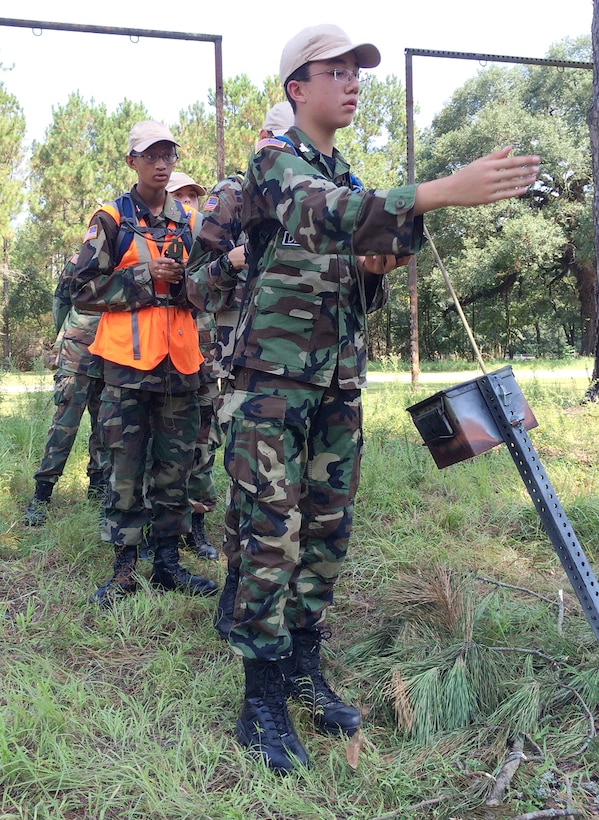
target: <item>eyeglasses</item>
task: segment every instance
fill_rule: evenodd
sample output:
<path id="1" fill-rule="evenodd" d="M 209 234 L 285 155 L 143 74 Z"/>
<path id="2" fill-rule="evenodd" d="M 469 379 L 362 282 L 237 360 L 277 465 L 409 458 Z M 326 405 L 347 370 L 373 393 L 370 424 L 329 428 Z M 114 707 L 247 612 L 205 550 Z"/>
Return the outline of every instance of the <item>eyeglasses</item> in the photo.
<path id="1" fill-rule="evenodd" d="M 146 153 L 139 153 L 131 150 L 130 156 L 143 159 L 147 164 L 155 164 L 161 159 L 165 164 L 172 165 L 178 160 L 179 156 L 176 152 L 172 151 L 172 152 L 162 154 Z"/>
<path id="2" fill-rule="evenodd" d="M 334 69 L 312 74 L 311 77 L 327 74 L 333 77 L 334 81 L 346 84 L 354 80 L 360 82 L 360 70 L 355 72 L 348 69 Z"/>

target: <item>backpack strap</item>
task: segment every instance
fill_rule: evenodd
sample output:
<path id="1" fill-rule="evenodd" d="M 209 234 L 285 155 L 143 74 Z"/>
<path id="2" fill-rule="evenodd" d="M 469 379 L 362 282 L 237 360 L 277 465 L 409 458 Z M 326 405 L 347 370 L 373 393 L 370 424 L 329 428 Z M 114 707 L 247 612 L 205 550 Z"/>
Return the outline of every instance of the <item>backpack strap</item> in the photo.
<path id="1" fill-rule="evenodd" d="M 363 183 L 353 173 L 349 173 L 350 186 L 353 192 L 361 192 L 365 190 Z"/>
<path id="2" fill-rule="evenodd" d="M 133 235 L 137 234 L 146 238 L 148 233 L 161 246 L 169 231 L 168 228 L 153 228 L 149 226 L 140 226 L 135 213 L 135 207 L 129 192 L 119 195 L 112 204 L 118 210 L 120 217 L 119 229 L 115 245 L 115 268 L 119 265 L 124 255 L 133 241 Z M 174 199 L 184 221 L 179 224 L 173 235 L 174 240 L 182 239 L 189 255 L 193 241 L 189 223 L 189 217 L 180 201 Z"/>
<path id="3" fill-rule="evenodd" d="M 297 156 L 298 154 L 297 150 L 294 144 L 290 138 L 284 135 L 283 135 L 275 138 L 275 139 L 283 142 L 290 146 L 294 154 Z"/>
<path id="4" fill-rule="evenodd" d="M 113 204 L 118 210 L 120 217 L 119 229 L 115 245 L 116 252 L 115 257 L 115 267 L 118 267 L 125 253 L 129 247 L 133 239 L 133 234 L 132 227 L 135 215 L 133 203 L 129 193 L 125 193 L 118 197 Z"/>

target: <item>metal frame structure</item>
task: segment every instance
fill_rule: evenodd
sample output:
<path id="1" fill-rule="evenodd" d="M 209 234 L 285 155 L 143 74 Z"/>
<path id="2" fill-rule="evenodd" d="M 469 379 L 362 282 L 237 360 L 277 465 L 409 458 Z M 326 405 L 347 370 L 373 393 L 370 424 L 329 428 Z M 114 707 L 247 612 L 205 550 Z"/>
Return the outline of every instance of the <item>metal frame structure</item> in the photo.
<path id="1" fill-rule="evenodd" d="M 593 70 L 593 63 L 577 61 L 546 59 L 489 54 L 406 48 L 405 53 L 406 102 L 407 146 L 407 160 L 408 184 L 415 184 L 414 161 L 414 107 L 413 84 L 413 68 L 412 57 L 418 56 L 451 59 L 472 60 L 482 63 L 499 62 L 520 64 L 554 66 L 561 69 L 568 68 Z M 417 384 L 420 370 L 419 357 L 417 283 L 417 270 L 416 259 L 412 256 L 408 269 L 408 277 L 410 304 L 410 341 L 412 386 Z"/>
<path id="2" fill-rule="evenodd" d="M 41 31 L 45 29 L 81 33 L 89 33 L 127 36 L 133 41 L 142 37 L 164 39 L 184 40 L 214 43 L 215 53 L 215 84 L 216 118 L 217 176 L 219 181 L 223 178 L 225 162 L 224 153 L 224 112 L 223 89 L 222 48 L 222 36 L 205 34 L 128 28 L 119 28 L 103 26 L 74 24 L 6 18 L 0 18 L 0 26 L 8 26 L 26 28 Z"/>

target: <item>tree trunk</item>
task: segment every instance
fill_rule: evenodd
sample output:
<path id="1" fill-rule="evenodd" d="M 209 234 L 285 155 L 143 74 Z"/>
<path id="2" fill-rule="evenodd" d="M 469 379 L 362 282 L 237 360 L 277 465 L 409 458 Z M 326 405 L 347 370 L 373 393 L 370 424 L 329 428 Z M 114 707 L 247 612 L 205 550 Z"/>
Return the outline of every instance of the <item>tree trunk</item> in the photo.
<path id="1" fill-rule="evenodd" d="M 593 87 L 592 100 L 587 115 L 587 123 L 589 128 L 594 185 L 593 216 L 594 232 L 594 241 L 596 266 L 599 259 L 599 0 L 593 0 L 592 37 L 593 66 Z M 597 270 L 595 270 L 595 321 L 593 345 L 595 359 L 592 377 L 593 381 L 586 394 L 588 399 L 599 400 L 599 387 L 597 383 L 599 376 L 599 330 L 598 325 L 599 309 L 599 284 L 597 276 Z"/>
<path id="2" fill-rule="evenodd" d="M 589 261 L 575 267 L 574 271 L 576 276 L 581 307 L 582 335 L 580 353 L 584 356 L 591 356 L 595 354 L 595 329 L 597 325 L 597 286 L 596 263 Z"/>
<path id="3" fill-rule="evenodd" d="M 509 297 L 509 290 L 506 290 L 503 295 L 504 307 L 505 329 L 505 345 L 509 358 L 513 358 L 514 353 L 513 346 L 510 306 Z"/>

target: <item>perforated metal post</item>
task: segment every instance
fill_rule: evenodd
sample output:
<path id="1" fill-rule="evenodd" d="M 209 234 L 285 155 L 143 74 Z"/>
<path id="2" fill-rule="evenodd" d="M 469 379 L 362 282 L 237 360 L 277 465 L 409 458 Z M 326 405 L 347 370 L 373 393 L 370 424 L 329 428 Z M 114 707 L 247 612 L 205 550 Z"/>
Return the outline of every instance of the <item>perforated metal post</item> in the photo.
<path id="1" fill-rule="evenodd" d="M 573 529 L 542 466 L 535 450 L 522 423 L 522 419 L 518 418 L 510 399 L 511 393 L 505 389 L 499 376 L 491 373 L 476 380 L 482 395 L 528 491 L 590 625 L 599 640 L 599 585 Z"/>

